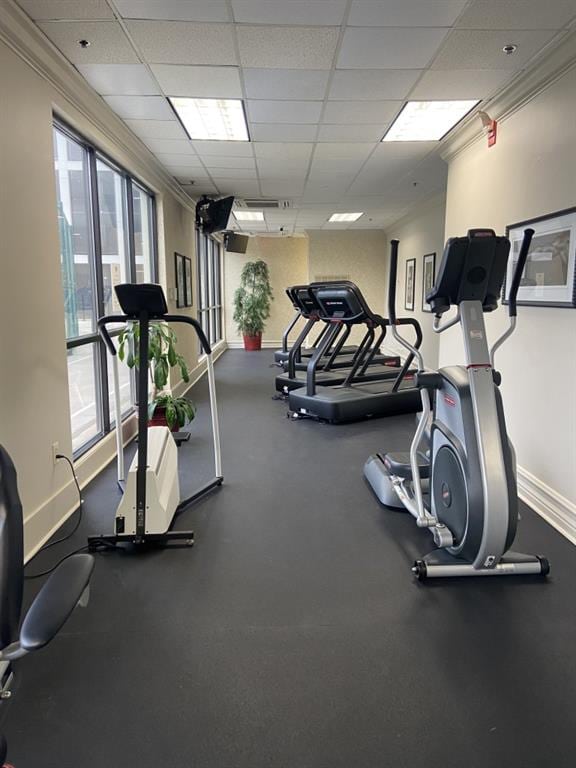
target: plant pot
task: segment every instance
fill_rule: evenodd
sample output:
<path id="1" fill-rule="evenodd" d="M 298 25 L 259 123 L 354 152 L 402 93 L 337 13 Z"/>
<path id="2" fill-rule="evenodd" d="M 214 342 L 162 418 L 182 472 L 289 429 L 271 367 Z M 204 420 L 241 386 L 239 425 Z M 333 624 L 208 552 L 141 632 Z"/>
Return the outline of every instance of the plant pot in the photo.
<path id="1" fill-rule="evenodd" d="M 245 351 L 257 351 L 261 350 L 262 333 L 254 335 L 243 334 L 244 346 Z"/>
<path id="2" fill-rule="evenodd" d="M 153 416 L 149 421 L 149 426 L 168 426 L 165 413 L 165 408 L 161 406 L 157 406 L 154 412 Z M 171 430 L 173 432 L 179 432 L 179 427 L 177 422 Z"/>

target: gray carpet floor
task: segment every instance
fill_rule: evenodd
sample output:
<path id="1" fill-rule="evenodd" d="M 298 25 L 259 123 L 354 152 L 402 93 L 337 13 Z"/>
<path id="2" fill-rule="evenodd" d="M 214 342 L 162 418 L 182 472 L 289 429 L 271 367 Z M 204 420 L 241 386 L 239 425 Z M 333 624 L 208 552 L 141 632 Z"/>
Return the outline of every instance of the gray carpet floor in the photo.
<path id="1" fill-rule="evenodd" d="M 417 530 L 409 515 L 380 508 L 361 476 L 366 455 L 378 449 L 406 449 L 414 423 L 411 415 L 337 427 L 285 419 L 286 405 L 273 399 L 272 353 L 229 352 L 216 364 L 222 428 L 225 486 L 179 518 L 177 526 L 195 528 L 196 547 L 139 553 L 115 552 L 98 554 L 89 607 L 77 612 L 49 648 L 19 662 L 13 700 L 3 703 L 3 727 L 10 744 L 10 758 L 17 768 L 348 768 L 486 768 L 572 768 L 576 763 L 576 628 L 575 593 L 576 549 L 524 505 L 515 549 L 548 555 L 553 571 L 547 582 L 524 579 L 485 579 L 416 583 L 409 572 L 413 559 L 433 548 L 428 533 Z M 210 437 L 206 383 L 201 381 L 192 394 L 200 409 L 189 443 L 180 448 L 183 495 L 210 477 Z M 85 519 L 79 535 L 58 550 L 62 554 L 84 542 L 86 534 L 111 530 L 118 494 L 112 465 L 85 491 Z M 52 550 L 38 557 L 27 571 L 39 570 L 54 561 L 58 553 Z M 29 581 L 29 598 L 39 585 Z"/>

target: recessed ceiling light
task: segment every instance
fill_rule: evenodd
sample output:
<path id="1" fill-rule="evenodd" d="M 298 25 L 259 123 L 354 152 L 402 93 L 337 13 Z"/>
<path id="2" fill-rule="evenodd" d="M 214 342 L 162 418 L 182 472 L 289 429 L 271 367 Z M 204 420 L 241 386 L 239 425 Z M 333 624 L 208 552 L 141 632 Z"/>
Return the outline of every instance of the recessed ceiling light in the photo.
<path id="1" fill-rule="evenodd" d="M 235 218 L 239 221 L 264 221 L 264 213 L 261 211 L 247 212 L 249 211 L 234 211 Z"/>
<path id="2" fill-rule="evenodd" d="M 355 213 L 335 213 L 330 217 L 328 221 L 333 223 L 352 222 L 357 221 L 363 214 L 363 212 L 357 212 Z"/>
<path id="3" fill-rule="evenodd" d="M 181 121 L 190 139 L 205 140 L 249 141 L 248 130 L 242 101 L 234 99 L 214 99 L 169 97 L 169 100 Z"/>
<path id="4" fill-rule="evenodd" d="M 382 141 L 386 142 L 399 141 L 437 141 L 441 139 L 467 114 L 478 104 L 480 100 L 457 100 L 455 101 L 413 101 L 407 102 L 398 116 L 387 132 Z"/>

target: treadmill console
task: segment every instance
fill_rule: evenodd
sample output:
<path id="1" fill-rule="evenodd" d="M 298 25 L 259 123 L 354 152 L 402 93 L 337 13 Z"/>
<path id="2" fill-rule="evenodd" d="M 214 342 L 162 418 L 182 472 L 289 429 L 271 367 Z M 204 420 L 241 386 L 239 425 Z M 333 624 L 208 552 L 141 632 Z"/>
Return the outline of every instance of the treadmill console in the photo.
<path id="1" fill-rule="evenodd" d="M 362 322 L 367 318 L 362 305 L 355 293 L 350 287 L 344 286 L 339 287 L 323 288 L 315 288 L 314 292 L 321 309 L 321 316 L 327 319 L 352 319 L 356 322 Z"/>
<path id="2" fill-rule="evenodd" d="M 147 311 L 150 319 L 162 317 L 168 313 L 168 308 L 162 287 L 157 284 L 143 284 L 128 283 L 116 285 L 115 291 L 123 313 L 130 318 L 138 319 L 141 312 Z"/>

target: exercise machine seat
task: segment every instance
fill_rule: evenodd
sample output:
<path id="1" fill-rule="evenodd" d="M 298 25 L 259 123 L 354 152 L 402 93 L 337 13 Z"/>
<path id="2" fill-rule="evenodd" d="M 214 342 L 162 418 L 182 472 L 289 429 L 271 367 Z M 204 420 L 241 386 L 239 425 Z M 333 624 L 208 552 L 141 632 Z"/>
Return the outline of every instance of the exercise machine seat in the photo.
<path id="1" fill-rule="evenodd" d="M 77 554 L 64 561 L 50 577 L 32 604 L 23 622 L 20 633 L 20 644 L 23 649 L 30 652 L 40 649 L 49 643 L 56 635 L 72 613 L 88 586 L 94 567 L 94 558 L 87 554 Z"/>

